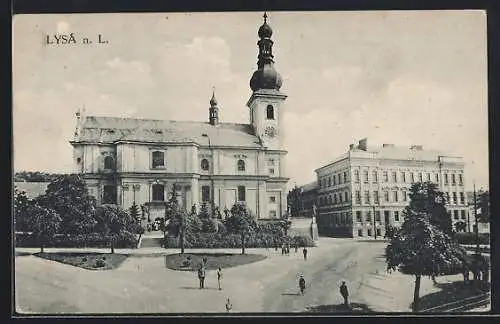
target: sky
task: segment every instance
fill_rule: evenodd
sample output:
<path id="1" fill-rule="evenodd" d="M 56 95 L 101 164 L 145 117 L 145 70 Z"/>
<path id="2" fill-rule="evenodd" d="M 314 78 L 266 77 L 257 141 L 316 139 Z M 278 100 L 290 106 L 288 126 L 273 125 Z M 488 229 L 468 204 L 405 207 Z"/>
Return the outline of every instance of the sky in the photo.
<path id="1" fill-rule="evenodd" d="M 275 68 L 283 77 L 282 91 L 288 95 L 284 108 L 285 148 L 288 152 L 286 166 L 291 186 L 304 184 L 315 180 L 314 170 L 347 151 L 349 145 L 367 137 L 369 147 L 390 143 L 404 146 L 423 145 L 424 149 L 438 149 L 464 158 L 466 189 L 472 189 L 473 181 L 477 188 L 489 188 L 488 141 L 486 19 L 485 11 L 345 11 L 341 12 L 269 12 L 268 22 L 273 29 Z M 206 121 L 213 86 L 219 105 L 219 117 L 222 122 L 249 123 L 249 113 L 246 103 L 251 94 L 249 80 L 257 65 L 257 31 L 263 21 L 262 12 L 226 12 L 218 13 L 66 14 L 18 15 L 13 18 L 13 134 L 14 171 L 68 172 L 72 171 L 72 149 L 70 144 L 76 124 L 75 112 L 84 106 L 87 115 Z M 78 43 L 55 46 L 45 42 L 47 34 L 53 42 L 55 34 L 73 33 Z M 90 38 L 93 44 L 82 44 L 82 37 Z M 97 44 L 98 34 L 108 44 Z"/>

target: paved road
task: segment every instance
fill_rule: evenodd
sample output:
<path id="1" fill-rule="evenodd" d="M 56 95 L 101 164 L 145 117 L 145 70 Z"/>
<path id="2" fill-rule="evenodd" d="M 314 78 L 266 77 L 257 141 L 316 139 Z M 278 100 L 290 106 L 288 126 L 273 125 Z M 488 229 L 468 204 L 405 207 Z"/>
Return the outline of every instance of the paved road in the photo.
<path id="1" fill-rule="evenodd" d="M 31 256 L 20 256 L 15 259 L 16 301 L 20 311 L 39 313 L 164 313 L 191 312 L 223 312 L 226 298 L 230 297 L 233 304 L 233 312 L 283 312 L 302 311 L 312 305 L 340 304 L 341 299 L 338 293 L 338 285 L 342 279 L 348 282 L 352 301 L 364 303 L 364 289 L 370 285 L 364 279 L 383 268 L 383 262 L 375 262 L 382 252 L 384 244 L 377 242 L 369 243 L 338 239 L 322 239 L 319 247 L 310 249 L 308 261 L 304 261 L 300 252 L 296 254 L 292 251 L 290 256 L 282 256 L 280 252 L 249 249 L 247 253 L 258 253 L 267 254 L 268 258 L 263 261 L 224 270 L 222 291 L 216 290 L 216 279 L 215 271 L 207 271 L 206 289 L 201 291 L 197 287 L 196 273 L 174 271 L 164 268 L 164 256 L 134 256 L 127 259 L 120 268 L 109 271 L 91 271 Z M 310 284 L 305 296 L 293 296 L 297 291 L 297 273 L 303 273 Z"/>

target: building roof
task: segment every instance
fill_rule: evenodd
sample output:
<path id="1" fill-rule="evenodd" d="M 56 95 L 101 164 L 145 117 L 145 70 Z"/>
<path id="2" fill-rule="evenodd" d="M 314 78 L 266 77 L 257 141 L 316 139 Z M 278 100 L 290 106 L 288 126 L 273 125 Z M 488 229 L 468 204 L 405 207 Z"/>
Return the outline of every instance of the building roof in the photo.
<path id="1" fill-rule="evenodd" d="M 304 193 L 305 192 L 312 191 L 312 190 L 317 189 L 318 185 L 317 186 L 317 181 L 313 181 L 313 182 L 306 184 L 300 187 Z"/>
<path id="2" fill-rule="evenodd" d="M 28 197 L 32 199 L 42 195 L 45 194 L 46 189 L 49 183 L 50 182 L 16 182 L 15 181 L 14 186 L 19 189 L 17 190 L 24 191 Z"/>
<path id="3" fill-rule="evenodd" d="M 253 135 L 251 125 L 247 124 L 227 123 L 220 123 L 214 126 L 207 122 L 156 120 L 150 119 L 130 118 L 87 116 L 83 122 L 79 132 L 75 139 L 76 142 L 113 143 L 120 141 L 132 141 L 160 143 L 188 143 L 193 142 L 202 145 L 208 145 L 208 139 L 201 134 L 207 134 L 210 139 L 211 145 L 216 146 L 260 147 L 259 141 L 257 136 Z"/>

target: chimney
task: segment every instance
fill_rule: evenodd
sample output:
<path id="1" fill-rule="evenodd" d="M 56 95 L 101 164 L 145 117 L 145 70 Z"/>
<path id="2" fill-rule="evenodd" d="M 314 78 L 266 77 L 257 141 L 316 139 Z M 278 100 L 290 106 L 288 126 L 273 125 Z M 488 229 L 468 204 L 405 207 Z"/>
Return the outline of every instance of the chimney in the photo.
<path id="1" fill-rule="evenodd" d="M 361 151 L 362 150 L 366 151 L 367 149 L 367 138 L 365 138 L 361 140 L 358 143 L 358 147 Z"/>
<path id="2" fill-rule="evenodd" d="M 352 150 L 354 148 L 354 144 L 350 144 L 349 146 L 349 150 Z"/>

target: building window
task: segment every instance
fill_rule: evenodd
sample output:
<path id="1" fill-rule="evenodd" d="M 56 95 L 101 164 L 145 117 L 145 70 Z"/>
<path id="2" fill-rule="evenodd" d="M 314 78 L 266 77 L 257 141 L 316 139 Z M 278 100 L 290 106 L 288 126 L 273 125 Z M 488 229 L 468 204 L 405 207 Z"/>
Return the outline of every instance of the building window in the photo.
<path id="1" fill-rule="evenodd" d="M 394 218 L 396 222 L 399 222 L 400 218 L 399 220 L 399 211 L 394 211 Z"/>
<path id="2" fill-rule="evenodd" d="M 415 176 L 413 172 L 411 172 L 411 183 L 414 183 L 415 181 Z"/>
<path id="3" fill-rule="evenodd" d="M 209 202 L 210 200 L 210 187 L 208 186 L 203 186 L 201 187 L 202 191 L 202 202 Z"/>
<path id="4" fill-rule="evenodd" d="M 378 191 L 374 191 L 373 193 L 374 201 L 375 204 L 379 204 L 379 196 Z"/>
<path id="5" fill-rule="evenodd" d="M 422 182 L 423 182 L 423 174 L 421 171 L 419 174 L 419 181 Z"/>
<path id="6" fill-rule="evenodd" d="M 265 115 L 267 115 L 267 119 L 273 120 L 274 118 L 274 109 L 272 105 L 268 105 L 266 110 L 267 114 Z"/>
<path id="7" fill-rule="evenodd" d="M 437 172 L 435 175 L 435 182 L 438 183 L 439 183 L 439 175 Z"/>
<path id="8" fill-rule="evenodd" d="M 237 166 L 238 171 L 245 171 L 245 163 L 244 161 L 240 159 L 239 161 L 238 159 Z"/>
<path id="9" fill-rule="evenodd" d="M 334 197 L 334 204 L 337 204 L 337 194 L 334 194 L 333 199 Z"/>
<path id="10" fill-rule="evenodd" d="M 398 200 L 398 191 L 393 191 L 394 202 L 398 202 L 399 198 Z"/>
<path id="11" fill-rule="evenodd" d="M 401 178 L 403 183 L 406 183 L 406 172 L 402 171 L 404 172 L 401 172 Z"/>
<path id="12" fill-rule="evenodd" d="M 381 221 L 380 212 L 381 211 L 375 211 L 375 221 L 381 222 L 379 221 Z"/>
<path id="13" fill-rule="evenodd" d="M 268 162 L 269 165 L 274 166 L 275 164 L 275 163 L 274 159 L 269 159 Z"/>
<path id="14" fill-rule="evenodd" d="M 355 183 L 359 183 L 360 181 L 360 177 L 359 172 L 360 171 L 356 170 L 354 172 L 355 179 Z"/>
<path id="15" fill-rule="evenodd" d="M 329 177 L 328 180 L 328 187 L 331 187 L 331 177 Z"/>
<path id="16" fill-rule="evenodd" d="M 446 186 L 448 183 L 448 174 L 443 175 L 445 176 L 444 182 Z"/>
<path id="17" fill-rule="evenodd" d="M 385 202 L 389 202 L 389 193 L 388 191 L 384 191 L 384 200 Z"/>
<path id="18" fill-rule="evenodd" d="M 80 157 L 76 159 L 77 163 L 79 164 L 81 162 L 81 158 Z"/>
<path id="19" fill-rule="evenodd" d="M 378 175 L 377 171 L 372 171 L 372 181 L 373 183 L 377 183 L 378 181 Z"/>
<path id="20" fill-rule="evenodd" d="M 388 173 L 389 172 L 385 171 L 383 173 L 383 178 L 384 182 L 388 182 Z"/>
<path id="21" fill-rule="evenodd" d="M 460 192 L 460 204 L 464 204 L 465 202 L 465 196 L 463 192 Z"/>
<path id="22" fill-rule="evenodd" d="M 446 203 L 450 204 L 451 203 L 450 199 L 450 195 L 447 191 L 445 194 L 446 194 Z"/>
<path id="23" fill-rule="evenodd" d="M 456 178 L 455 174 L 452 174 L 452 185 L 455 185 L 456 183 Z"/>
<path id="24" fill-rule="evenodd" d="M 327 198 L 329 206 L 330 205 L 331 205 L 333 201 L 333 200 L 332 196 L 328 196 Z"/>
<path id="25" fill-rule="evenodd" d="M 464 220 L 466 219 L 466 215 L 465 210 L 461 210 L 461 219 Z"/>
<path id="26" fill-rule="evenodd" d="M 458 210 L 455 210 L 453 211 L 454 215 L 454 219 L 456 220 L 460 219 L 459 218 Z"/>
<path id="27" fill-rule="evenodd" d="M 269 174 L 274 175 L 274 168 L 269 168 Z"/>
<path id="28" fill-rule="evenodd" d="M 361 198 L 360 191 L 356 191 L 356 197 L 355 195 L 356 203 L 357 204 L 361 204 Z"/>
<path id="29" fill-rule="evenodd" d="M 463 178 L 462 174 L 458 174 L 459 185 L 462 186 L 463 184 Z"/>
<path id="30" fill-rule="evenodd" d="M 270 211 L 269 212 L 269 217 L 272 218 L 276 218 L 277 214 L 276 210 L 272 210 Z"/>
<path id="31" fill-rule="evenodd" d="M 431 180 L 431 174 L 429 173 L 427 173 L 427 181 L 430 182 Z"/>
<path id="32" fill-rule="evenodd" d="M 358 229 L 358 237 L 362 237 L 363 236 L 363 232 L 362 229 Z"/>
<path id="33" fill-rule="evenodd" d="M 102 204 L 116 204 L 117 202 L 117 194 L 116 187 L 113 185 L 104 185 L 103 190 Z"/>
<path id="34" fill-rule="evenodd" d="M 371 237 L 372 235 L 372 229 L 368 229 L 367 231 L 367 235 Z"/>
<path id="35" fill-rule="evenodd" d="M 364 194 L 364 200 L 365 204 L 370 204 L 370 198 L 369 191 L 365 191 Z"/>
<path id="36" fill-rule="evenodd" d="M 335 187 L 336 183 L 336 178 L 337 178 L 335 174 L 333 176 L 333 184 Z"/>
<path id="37" fill-rule="evenodd" d="M 344 194 L 345 198 L 344 196 L 344 201 L 347 202 L 349 201 L 348 192 L 345 192 Z"/>
<path id="38" fill-rule="evenodd" d="M 152 154 L 152 168 L 161 168 L 165 167 L 164 158 L 164 152 L 158 151 L 153 151 Z"/>
<path id="39" fill-rule="evenodd" d="M 347 181 L 347 172 L 345 172 L 343 173 L 344 179 L 344 183 L 347 183 L 348 179 Z"/>
<path id="40" fill-rule="evenodd" d="M 243 202 L 244 202 L 246 197 L 245 196 L 245 187 L 243 186 L 238 186 L 238 201 Z"/>
<path id="41" fill-rule="evenodd" d="M 366 222 L 371 222 L 372 218 L 371 220 L 371 213 L 372 212 L 368 211 L 366 213 Z"/>
<path id="42" fill-rule="evenodd" d="M 155 201 L 164 201 L 164 185 L 160 184 L 153 184 L 152 189 L 152 200 Z"/>
<path id="43" fill-rule="evenodd" d="M 364 179 L 364 183 L 368 183 L 369 181 L 369 173 L 368 171 L 364 171 L 363 174 Z"/>
<path id="44" fill-rule="evenodd" d="M 104 160 L 104 169 L 109 170 L 113 170 L 114 168 L 114 160 L 112 156 L 106 156 Z"/>
<path id="45" fill-rule="evenodd" d="M 362 222 L 362 215 L 361 211 L 356 211 L 356 221 L 358 222 Z"/>
<path id="46" fill-rule="evenodd" d="M 403 191 L 403 201 L 407 201 L 408 197 L 407 196 L 407 192 L 405 191 Z"/>
<path id="47" fill-rule="evenodd" d="M 209 169 L 209 163 L 207 159 L 202 159 L 201 162 L 201 169 L 204 171 L 208 171 Z"/>
<path id="48" fill-rule="evenodd" d="M 381 231 L 378 227 L 376 230 L 377 236 L 381 236 Z"/>
<path id="49" fill-rule="evenodd" d="M 395 182 L 396 184 L 397 180 L 397 172 L 392 172 L 392 178 L 393 182 Z"/>
<path id="50" fill-rule="evenodd" d="M 339 196 L 339 203 L 342 203 L 342 196 L 340 192 L 338 198 Z"/>
<path id="51" fill-rule="evenodd" d="M 452 193 L 453 200 L 453 204 L 457 204 L 457 193 L 455 192 Z"/>
<path id="52" fill-rule="evenodd" d="M 269 198 L 269 202 L 274 204 L 275 202 L 276 204 L 276 196 L 270 196 Z"/>

